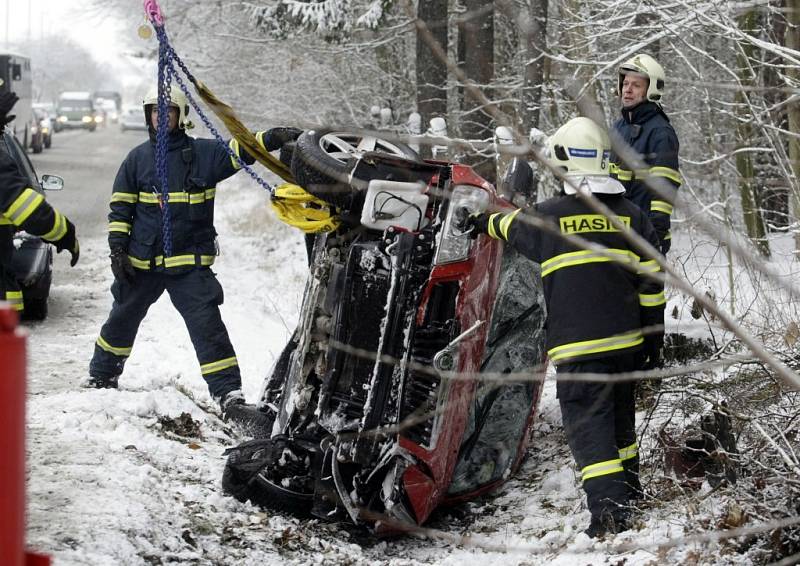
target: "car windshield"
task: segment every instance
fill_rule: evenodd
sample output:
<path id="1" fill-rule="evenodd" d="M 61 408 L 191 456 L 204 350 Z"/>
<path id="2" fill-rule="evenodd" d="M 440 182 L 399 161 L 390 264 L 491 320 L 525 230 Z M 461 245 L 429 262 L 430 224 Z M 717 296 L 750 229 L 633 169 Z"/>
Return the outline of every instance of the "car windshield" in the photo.
<path id="1" fill-rule="evenodd" d="M 88 110 L 92 109 L 91 105 L 88 101 L 80 100 L 62 100 L 59 106 L 60 110 L 65 111 Z"/>

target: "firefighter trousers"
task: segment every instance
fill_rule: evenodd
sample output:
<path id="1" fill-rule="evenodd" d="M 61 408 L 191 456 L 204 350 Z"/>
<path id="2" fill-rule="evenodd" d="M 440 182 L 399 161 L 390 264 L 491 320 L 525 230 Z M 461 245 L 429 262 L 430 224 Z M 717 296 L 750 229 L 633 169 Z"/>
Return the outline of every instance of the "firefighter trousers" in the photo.
<path id="1" fill-rule="evenodd" d="M 110 377 L 121 375 L 126 360 L 130 354 L 138 329 L 149 308 L 166 290 L 173 304 L 184 320 L 201 367 L 201 371 L 212 397 L 220 399 L 233 390 L 241 389 L 241 378 L 236 356 L 220 314 L 219 306 L 223 301 L 223 290 L 210 268 L 197 268 L 185 273 L 173 275 L 162 272 L 137 271 L 131 283 L 115 280 L 111 288 L 114 301 L 108 318 L 101 330 L 90 366 L 90 375 L 97 377 Z"/>
<path id="2" fill-rule="evenodd" d="M 10 269 L 0 264 L 0 301 L 5 301 L 9 303 L 11 308 L 21 313 L 24 309 L 23 294 L 14 274 Z"/>
<path id="3" fill-rule="evenodd" d="M 621 354 L 593 360 L 560 364 L 557 368 L 557 394 L 562 414 L 563 425 L 571 451 L 580 471 L 589 509 L 593 517 L 599 518 L 608 515 L 617 520 L 626 520 L 628 513 L 627 508 L 630 500 L 640 498 L 638 446 L 636 440 L 635 417 L 635 382 L 601 382 L 569 381 L 569 373 L 615 374 L 632 372 L 638 369 L 639 362 L 637 354 Z"/>

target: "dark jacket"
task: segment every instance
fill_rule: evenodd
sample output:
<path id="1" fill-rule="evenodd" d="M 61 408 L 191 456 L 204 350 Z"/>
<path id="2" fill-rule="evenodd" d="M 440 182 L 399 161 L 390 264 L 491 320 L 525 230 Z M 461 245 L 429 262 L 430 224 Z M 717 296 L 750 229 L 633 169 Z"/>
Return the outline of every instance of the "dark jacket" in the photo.
<path id="1" fill-rule="evenodd" d="M 217 183 L 239 171 L 239 165 L 228 153 L 225 146 L 215 140 L 190 138 L 182 129 L 169 133 L 167 160 L 169 196 L 168 201 L 172 250 L 172 254 L 165 258 L 162 231 L 162 206 L 155 160 L 155 138 L 135 147 L 124 160 L 114 182 L 109 215 L 109 244 L 112 249 L 117 247 L 126 250 L 134 267 L 143 270 L 165 270 L 171 273 L 179 273 L 201 266 L 210 266 L 214 262 L 216 254 L 214 219 L 214 206 Z M 229 145 L 236 153 L 240 154 L 238 143 L 232 140 Z M 246 161 L 253 163 L 248 154 Z"/>
<path id="2" fill-rule="evenodd" d="M 487 229 L 489 236 L 507 241 L 527 257 L 540 263 L 547 308 L 547 345 L 549 358 L 555 363 L 600 358 L 640 349 L 643 343 L 643 328 L 663 324 L 664 298 L 663 283 L 642 274 L 660 272 L 660 267 L 653 258 L 633 247 L 613 226 L 606 217 L 597 213 L 575 196 L 560 196 L 537 204 L 528 213 L 544 220 L 553 226 L 559 234 L 528 224 L 521 212 L 491 214 Z M 625 224 L 655 247 L 659 244 L 657 236 L 645 213 L 621 195 L 595 195 Z M 585 250 L 567 242 L 559 233 L 573 235 L 603 246 L 626 265 L 590 250 Z"/>
<path id="3" fill-rule="evenodd" d="M 13 252 L 13 237 L 16 231 L 23 230 L 55 244 L 60 251 L 67 240 L 74 242 L 75 233 L 74 226 L 67 218 L 47 203 L 43 195 L 30 186 L 27 179 L 19 172 L 16 162 L 4 151 L 0 149 L 0 266 L 6 266 L 10 263 Z"/>
<path id="4" fill-rule="evenodd" d="M 663 245 L 661 250 L 665 252 L 669 249 L 670 231 L 670 218 L 678 189 L 682 182 L 678 161 L 679 144 L 677 136 L 666 115 L 656 103 L 647 101 L 628 109 L 622 109 L 622 117 L 614 123 L 614 129 L 620 133 L 626 143 L 641 156 L 648 168 L 641 170 L 636 170 L 621 161 L 620 157 L 612 153 L 612 174 L 626 187 L 626 196 L 649 215 L 651 221 Z M 666 179 L 674 189 L 670 195 L 659 196 L 654 194 L 642 180 L 649 177 Z"/>

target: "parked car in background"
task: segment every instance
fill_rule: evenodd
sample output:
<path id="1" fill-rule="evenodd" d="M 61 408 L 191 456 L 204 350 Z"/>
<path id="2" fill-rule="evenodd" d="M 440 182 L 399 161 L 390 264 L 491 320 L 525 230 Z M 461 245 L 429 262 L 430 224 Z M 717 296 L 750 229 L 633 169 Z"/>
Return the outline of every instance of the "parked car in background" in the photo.
<path id="1" fill-rule="evenodd" d="M 38 102 L 33 104 L 33 108 L 37 109 L 44 114 L 49 121 L 50 135 L 46 138 L 51 138 L 53 133 L 59 131 L 56 108 L 55 104 L 44 102 Z M 45 147 L 49 149 L 48 139 L 45 142 Z"/>
<path id="2" fill-rule="evenodd" d="M 90 131 L 94 131 L 99 123 L 102 122 L 102 117 L 98 116 L 90 92 L 65 92 L 60 95 L 57 107 L 58 118 L 57 119 L 61 128 L 82 128 Z"/>
<path id="3" fill-rule="evenodd" d="M 51 118 L 46 111 L 38 108 L 34 108 L 33 111 L 38 121 L 38 127 L 41 134 L 42 143 L 44 148 L 50 148 L 52 144 L 52 139 L 53 127 Z"/>
<path id="4" fill-rule="evenodd" d="M 10 267 L 22 289 L 25 308 L 23 314 L 24 319 L 42 320 L 46 318 L 48 310 L 47 304 L 52 281 L 53 265 L 53 246 L 40 238 L 22 231 L 15 234 L 14 241 L 15 248 Z M 27 178 L 31 188 L 42 193 L 46 190 L 62 190 L 64 182 L 62 178 L 54 175 L 43 175 L 40 181 L 31 163 L 19 142 L 7 129 L 0 136 L 0 151 L 4 151 L 16 162 L 21 174 Z"/>
<path id="5" fill-rule="evenodd" d="M 133 107 L 124 109 L 120 118 L 120 127 L 121 131 L 132 130 L 146 130 L 147 126 L 145 122 L 144 114 L 141 107 Z"/>
<path id="6" fill-rule="evenodd" d="M 44 147 L 43 136 L 40 123 L 40 116 L 35 109 L 32 109 L 30 113 L 28 123 L 29 139 L 29 143 L 28 147 L 35 153 L 41 153 Z"/>

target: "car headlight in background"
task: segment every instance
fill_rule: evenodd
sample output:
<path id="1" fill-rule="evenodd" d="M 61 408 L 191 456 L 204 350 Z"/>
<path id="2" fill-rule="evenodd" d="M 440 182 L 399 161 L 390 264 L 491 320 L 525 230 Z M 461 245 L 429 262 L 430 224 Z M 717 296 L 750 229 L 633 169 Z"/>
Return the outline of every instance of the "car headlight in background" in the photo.
<path id="1" fill-rule="evenodd" d="M 440 231 L 435 260 L 436 265 L 465 260 L 469 254 L 472 239 L 457 226 L 457 211 L 465 208 L 469 214 L 485 212 L 490 202 L 490 197 L 487 191 L 473 186 L 462 185 L 455 187 L 451 194 L 444 228 Z"/>
<path id="2" fill-rule="evenodd" d="M 99 123 L 103 122 L 103 116 L 99 116 L 99 115 L 94 117 L 94 121 L 97 123 Z"/>
<path id="3" fill-rule="evenodd" d="M 57 119 L 58 122 L 64 123 L 68 121 L 68 118 L 65 116 L 59 116 Z"/>
<path id="4" fill-rule="evenodd" d="M 31 133 L 34 134 L 38 133 L 39 129 L 38 127 L 34 126 L 32 126 L 31 129 Z"/>
<path id="5" fill-rule="evenodd" d="M 89 123 L 93 121 L 93 118 L 90 116 L 83 116 L 82 118 L 82 122 L 87 123 Z"/>

